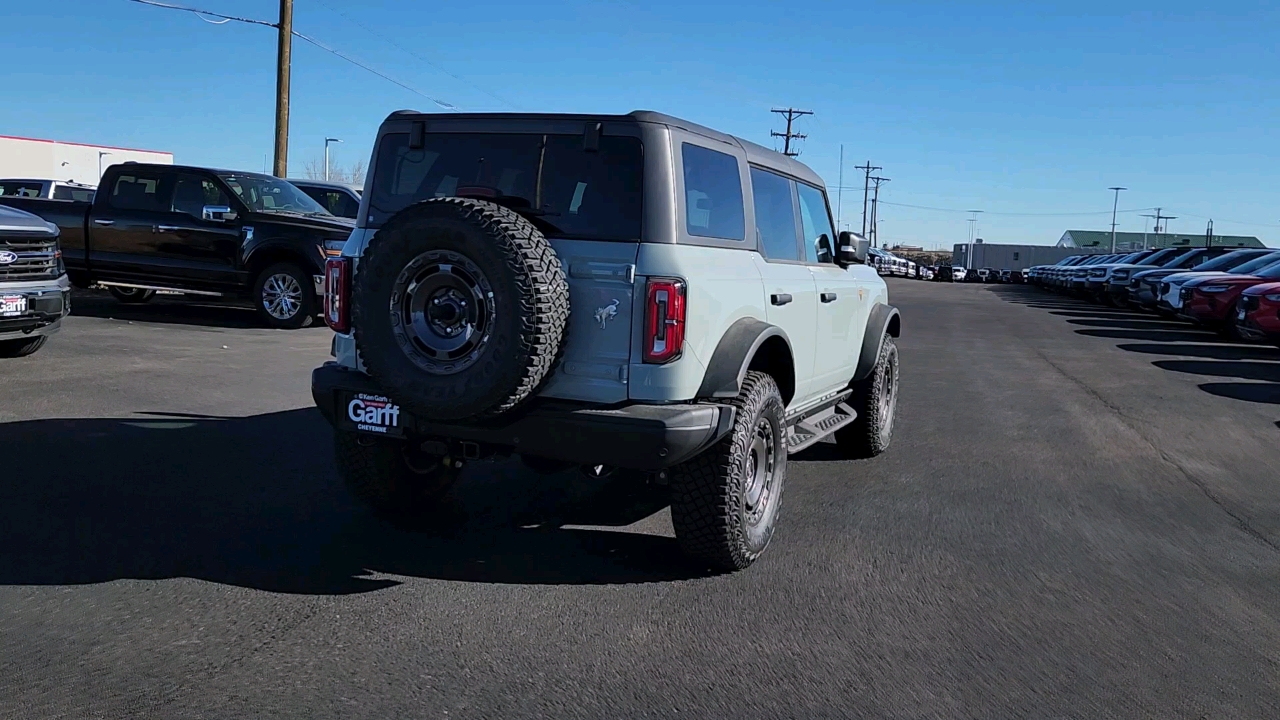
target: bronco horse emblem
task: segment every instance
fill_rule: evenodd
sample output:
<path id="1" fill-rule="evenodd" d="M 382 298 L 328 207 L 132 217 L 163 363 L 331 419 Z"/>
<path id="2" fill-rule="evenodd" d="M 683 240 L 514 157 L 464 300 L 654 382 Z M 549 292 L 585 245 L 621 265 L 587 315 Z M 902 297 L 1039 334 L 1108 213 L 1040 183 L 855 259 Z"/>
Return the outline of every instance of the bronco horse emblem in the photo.
<path id="1" fill-rule="evenodd" d="M 601 329 L 605 329 L 607 321 L 614 319 L 617 315 L 617 309 L 619 304 L 619 300 L 615 299 L 610 304 L 596 310 L 594 315 L 595 319 L 600 325 Z"/>

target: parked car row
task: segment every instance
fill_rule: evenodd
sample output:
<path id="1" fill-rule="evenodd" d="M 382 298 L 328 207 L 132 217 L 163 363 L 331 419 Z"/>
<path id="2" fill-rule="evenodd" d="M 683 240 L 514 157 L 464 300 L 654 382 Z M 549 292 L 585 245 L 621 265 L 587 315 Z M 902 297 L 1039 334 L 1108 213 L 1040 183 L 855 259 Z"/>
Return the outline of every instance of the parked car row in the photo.
<path id="1" fill-rule="evenodd" d="M 1004 269 L 998 270 L 988 267 L 976 269 L 968 269 L 958 266 L 950 267 L 949 278 L 952 282 L 1012 283 L 1026 283 L 1028 276 L 1028 269 L 1016 270 Z"/>
<path id="2" fill-rule="evenodd" d="M 916 279 L 933 279 L 936 269 L 922 265 L 879 248 L 870 248 L 868 252 L 869 261 L 880 275 L 897 276 Z"/>
<path id="3" fill-rule="evenodd" d="M 1072 256 L 1054 264 L 1030 268 L 1031 283 L 1049 290 L 1075 295 L 1107 305 L 1130 306 L 1171 318 L 1181 318 L 1233 338 L 1280 343 L 1280 250 L 1268 248 L 1210 247 L 1206 248 L 1170 248 L 1118 254 Z"/>

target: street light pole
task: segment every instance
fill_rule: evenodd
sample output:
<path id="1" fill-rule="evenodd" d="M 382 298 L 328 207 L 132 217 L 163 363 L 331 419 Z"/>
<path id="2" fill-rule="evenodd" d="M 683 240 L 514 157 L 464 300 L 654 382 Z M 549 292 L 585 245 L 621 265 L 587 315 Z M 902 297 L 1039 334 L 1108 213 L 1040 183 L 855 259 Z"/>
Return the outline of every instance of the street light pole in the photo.
<path id="1" fill-rule="evenodd" d="M 104 156 L 113 154 L 114 153 L 103 151 L 98 151 L 98 178 L 97 182 L 101 183 L 103 173 L 102 166 L 102 159 Z"/>
<path id="2" fill-rule="evenodd" d="M 1113 205 L 1113 215 L 1111 227 L 1111 253 L 1115 255 L 1116 249 L 1116 214 L 1118 206 L 1118 195 L 1120 191 L 1128 189 L 1123 187 L 1112 187 L 1107 189 L 1114 191 L 1115 195 Z"/>
<path id="3" fill-rule="evenodd" d="M 324 147 L 324 180 L 329 182 L 330 176 L 330 154 L 329 147 L 332 142 L 342 143 L 342 139 L 326 137 Z"/>

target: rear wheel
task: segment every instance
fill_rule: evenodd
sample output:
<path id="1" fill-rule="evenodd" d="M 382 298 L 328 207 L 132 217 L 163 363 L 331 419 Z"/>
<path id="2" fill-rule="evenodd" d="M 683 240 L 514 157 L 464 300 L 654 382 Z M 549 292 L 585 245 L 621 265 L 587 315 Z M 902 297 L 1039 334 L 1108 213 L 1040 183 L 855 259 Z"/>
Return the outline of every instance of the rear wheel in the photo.
<path id="1" fill-rule="evenodd" d="M 0 341 L 0 358 L 15 358 L 27 356 L 36 352 L 44 345 L 47 340 L 47 336 L 36 336 L 38 337 L 23 338 Z"/>
<path id="2" fill-rule="evenodd" d="M 448 458 L 415 452 L 411 443 L 368 436 L 346 431 L 335 431 L 335 464 L 348 490 L 381 518 L 396 521 L 409 520 L 438 505 L 439 501 L 457 481 L 461 470 L 447 463 Z"/>
<path id="3" fill-rule="evenodd" d="M 671 515 L 677 539 L 685 552 L 719 571 L 733 571 L 748 567 L 764 552 L 773 535 L 781 504 L 788 454 L 784 428 L 784 404 L 777 386 L 769 375 L 748 371 L 739 395 L 731 402 L 738 410 L 730 434 L 700 455 L 672 469 L 671 490 Z"/>
<path id="4" fill-rule="evenodd" d="M 131 304 L 139 304 L 147 302 L 154 297 L 155 291 L 150 289 L 127 287 L 109 286 L 108 290 L 113 297 L 122 303 Z"/>
<path id="5" fill-rule="evenodd" d="M 267 326 L 283 329 L 296 329 L 311 325 L 317 313 L 317 303 L 312 276 L 294 263 L 284 262 L 271 265 L 262 271 L 255 281 L 253 293 L 255 308 Z"/>

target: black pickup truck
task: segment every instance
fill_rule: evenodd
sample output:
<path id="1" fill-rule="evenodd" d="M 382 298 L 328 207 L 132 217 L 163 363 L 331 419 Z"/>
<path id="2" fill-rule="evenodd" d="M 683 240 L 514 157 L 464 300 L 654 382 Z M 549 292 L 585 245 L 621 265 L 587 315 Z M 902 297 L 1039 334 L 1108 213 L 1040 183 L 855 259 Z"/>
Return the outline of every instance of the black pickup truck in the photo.
<path id="1" fill-rule="evenodd" d="M 71 283 L 81 288 L 102 284 L 121 302 L 144 303 L 160 289 L 199 295 L 250 299 L 268 327 L 295 328 L 311 325 L 319 311 L 323 292 L 323 271 L 326 257 L 338 255 L 355 223 L 332 215 L 292 184 L 273 176 L 185 166 L 124 163 L 107 168 L 92 202 L 0 196 L 0 203 L 33 213 L 60 227 L 62 254 Z"/>

